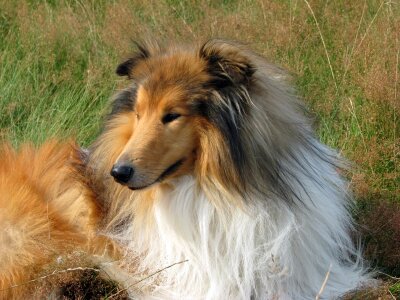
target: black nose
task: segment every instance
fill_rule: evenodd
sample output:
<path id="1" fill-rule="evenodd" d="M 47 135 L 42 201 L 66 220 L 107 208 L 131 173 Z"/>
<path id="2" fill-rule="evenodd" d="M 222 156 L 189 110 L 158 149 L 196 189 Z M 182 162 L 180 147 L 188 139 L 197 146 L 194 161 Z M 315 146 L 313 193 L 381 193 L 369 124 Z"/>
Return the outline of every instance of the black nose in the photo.
<path id="1" fill-rule="evenodd" d="M 110 173 L 114 178 L 117 182 L 124 184 L 128 183 L 128 182 L 132 177 L 134 173 L 134 170 L 132 166 L 126 165 L 114 165 Z"/>

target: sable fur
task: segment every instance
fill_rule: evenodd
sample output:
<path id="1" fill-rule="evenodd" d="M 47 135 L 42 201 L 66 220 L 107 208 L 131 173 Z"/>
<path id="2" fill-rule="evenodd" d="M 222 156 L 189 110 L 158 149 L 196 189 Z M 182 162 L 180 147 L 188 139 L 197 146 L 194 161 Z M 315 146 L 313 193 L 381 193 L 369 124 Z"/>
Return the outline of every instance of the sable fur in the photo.
<path id="1" fill-rule="evenodd" d="M 80 154 L 75 145 L 67 143 L 59 143 L 55 141 L 49 141 L 38 149 L 32 145 L 23 145 L 18 151 L 13 149 L 9 144 L 1 144 L 0 149 L 0 294 L 0 299 L 20 299 L 28 297 L 37 299 L 50 296 L 41 294 L 37 288 L 43 282 L 26 283 L 30 280 L 46 274 L 45 269 L 49 273 L 57 269 L 55 261 L 57 257 L 63 257 L 75 251 L 83 251 L 101 254 L 112 249 L 106 238 L 96 234 L 102 213 L 93 193 L 88 189 L 82 174 L 82 164 Z"/>
<path id="2" fill-rule="evenodd" d="M 353 227 L 349 211 L 352 201 L 348 184 L 337 171 L 345 165 L 335 151 L 323 145 L 316 139 L 304 106 L 287 83 L 287 74 L 244 46 L 230 41 L 210 40 L 202 45 L 189 47 L 172 45 L 165 47 L 152 43 L 141 45 L 139 51 L 117 68 L 117 74 L 126 76 L 132 81 L 127 89 L 117 94 L 103 132 L 91 148 L 88 165 L 89 174 L 92 178 L 92 189 L 97 191 L 107 210 L 106 224 L 110 235 L 124 244 L 128 252 L 127 263 L 133 262 L 140 272 L 148 274 L 180 261 L 188 261 L 170 268 L 146 281 L 138 297 L 169 299 L 314 299 L 329 269 L 331 274 L 320 299 L 333 299 L 361 286 L 370 278 L 362 264 L 360 250 L 354 246 L 349 235 Z M 109 173 L 114 163 L 129 163 L 135 167 L 135 174 L 126 185 L 139 190 L 133 191 L 113 181 Z M 176 172 L 157 181 L 160 174 L 180 158 L 185 161 Z M 180 118 L 163 125 L 163 116 L 171 112 L 180 114 Z"/>

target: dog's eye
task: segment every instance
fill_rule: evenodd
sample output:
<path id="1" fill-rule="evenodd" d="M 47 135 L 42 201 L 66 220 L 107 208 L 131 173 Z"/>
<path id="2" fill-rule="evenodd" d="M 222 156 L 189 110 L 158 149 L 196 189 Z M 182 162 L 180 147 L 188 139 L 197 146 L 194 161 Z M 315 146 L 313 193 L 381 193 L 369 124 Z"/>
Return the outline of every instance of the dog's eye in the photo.
<path id="1" fill-rule="evenodd" d="M 162 118 L 162 122 L 165 124 L 173 121 L 180 117 L 181 115 L 177 113 L 169 113 L 163 116 L 165 117 Z"/>

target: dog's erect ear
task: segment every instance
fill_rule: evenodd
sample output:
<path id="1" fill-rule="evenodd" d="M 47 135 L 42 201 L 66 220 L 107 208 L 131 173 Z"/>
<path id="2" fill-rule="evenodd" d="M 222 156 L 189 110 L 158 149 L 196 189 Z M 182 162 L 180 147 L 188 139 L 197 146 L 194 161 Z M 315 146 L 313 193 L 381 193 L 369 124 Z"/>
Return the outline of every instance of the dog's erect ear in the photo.
<path id="1" fill-rule="evenodd" d="M 130 77 L 131 71 L 141 60 L 144 60 L 150 57 L 150 52 L 146 46 L 138 43 L 135 43 L 137 48 L 138 49 L 134 55 L 125 61 L 118 65 L 117 69 L 116 70 L 116 74 L 120 76 L 126 76 Z"/>
<path id="2" fill-rule="evenodd" d="M 249 83 L 255 71 L 255 69 L 241 46 L 230 42 L 226 42 L 222 40 L 210 40 L 202 45 L 199 51 L 199 56 L 207 61 L 209 73 L 214 77 L 214 82 L 218 87 L 222 87 L 230 85 L 244 84 L 245 85 Z"/>

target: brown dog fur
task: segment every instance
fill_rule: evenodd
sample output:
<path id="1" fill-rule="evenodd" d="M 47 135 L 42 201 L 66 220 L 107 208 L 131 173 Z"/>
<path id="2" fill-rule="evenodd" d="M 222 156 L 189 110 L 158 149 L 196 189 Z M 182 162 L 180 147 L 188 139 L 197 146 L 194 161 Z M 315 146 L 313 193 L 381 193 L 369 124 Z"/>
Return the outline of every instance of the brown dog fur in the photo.
<path id="1" fill-rule="evenodd" d="M 86 184 L 80 175 L 81 161 L 80 155 L 75 145 L 71 143 L 59 143 L 55 141 L 49 141 L 38 149 L 31 145 L 25 145 L 18 151 L 14 150 L 9 144 L 3 144 L 0 148 L 0 293 L 0 299 L 20 299 L 28 293 L 33 297 L 41 297 L 33 292 L 37 286 L 27 282 L 42 275 L 46 265 L 54 263 L 57 257 L 79 250 L 91 253 L 99 253 L 107 247 L 107 239 L 95 236 L 95 231 L 101 217 L 101 210 L 92 192 L 86 188 Z"/>

